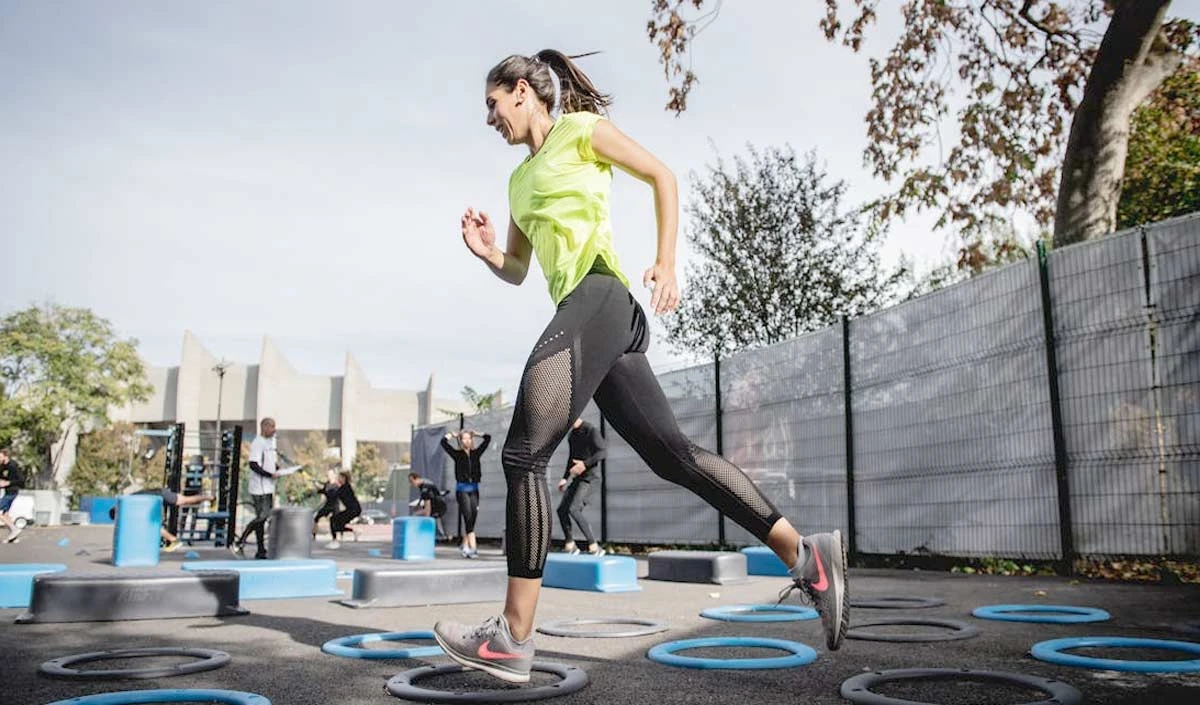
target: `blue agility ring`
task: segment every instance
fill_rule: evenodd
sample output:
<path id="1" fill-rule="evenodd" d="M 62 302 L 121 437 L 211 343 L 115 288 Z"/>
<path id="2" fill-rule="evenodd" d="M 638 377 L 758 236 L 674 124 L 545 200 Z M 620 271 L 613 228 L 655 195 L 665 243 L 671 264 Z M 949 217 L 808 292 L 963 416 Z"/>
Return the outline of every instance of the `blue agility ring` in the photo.
<path id="1" fill-rule="evenodd" d="M 361 644 L 385 641 L 400 641 L 416 639 L 434 639 L 433 631 L 409 631 L 404 632 L 372 633 L 348 636 L 328 641 L 322 647 L 323 652 L 342 657 L 365 659 L 408 659 L 444 655 L 441 646 L 417 647 L 398 649 L 368 649 L 356 648 Z"/>
<path id="2" fill-rule="evenodd" d="M 819 615 L 814 608 L 790 605 L 753 604 L 751 605 L 732 605 L 716 607 L 703 610 L 699 615 L 710 619 L 733 622 L 773 622 L 796 621 L 817 619 Z"/>
<path id="3" fill-rule="evenodd" d="M 748 637 L 719 637 L 690 639 L 668 642 L 652 647 L 646 654 L 650 660 L 667 665 L 687 668 L 706 669 L 728 669 L 751 670 L 788 668 L 809 664 L 816 660 L 818 654 L 811 648 L 801 643 L 777 639 Z M 675 653 L 682 650 L 712 647 L 752 647 L 777 649 L 792 652 L 789 656 L 766 658 L 721 659 L 717 658 L 702 658 L 681 656 Z"/>
<path id="4" fill-rule="evenodd" d="M 1200 656 L 1200 643 L 1142 638 L 1110 637 L 1093 637 L 1065 638 L 1046 641 L 1035 644 L 1029 651 L 1034 658 L 1053 664 L 1093 669 L 1149 673 L 1200 672 L 1200 658 L 1184 661 L 1137 661 L 1088 657 L 1061 652 L 1067 649 L 1091 647 L 1136 648 L 1151 648 L 1181 651 Z"/>
<path id="5" fill-rule="evenodd" d="M 972 613 L 976 618 L 1004 621 L 1068 624 L 1107 621 L 1112 617 L 1104 610 L 1096 608 L 1059 605 L 1028 605 L 1002 604 L 976 608 Z M 1013 614 L 1017 612 L 1033 612 L 1041 614 Z"/>
<path id="6" fill-rule="evenodd" d="M 271 701 L 266 697 L 253 693 L 237 691 L 208 689 L 155 689 L 115 692 L 91 695 L 53 702 L 48 705 L 138 705 L 148 703 L 219 703 L 223 705 L 271 705 Z"/>

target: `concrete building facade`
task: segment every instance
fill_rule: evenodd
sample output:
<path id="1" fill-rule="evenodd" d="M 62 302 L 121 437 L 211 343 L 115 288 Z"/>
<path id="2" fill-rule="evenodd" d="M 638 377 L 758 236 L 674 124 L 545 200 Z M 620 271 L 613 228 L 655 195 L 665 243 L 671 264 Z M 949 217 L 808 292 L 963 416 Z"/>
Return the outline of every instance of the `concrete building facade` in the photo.
<path id="1" fill-rule="evenodd" d="M 294 369 L 271 338 L 265 336 L 258 363 L 224 363 L 223 375 L 218 373 L 219 360 L 191 332 L 185 332 L 179 366 L 167 367 L 147 366 L 147 377 L 154 390 L 149 400 L 114 410 L 111 419 L 149 428 L 163 428 L 182 421 L 185 425 L 185 454 L 200 453 L 213 458 L 218 418 L 223 428 L 241 424 L 245 440 L 253 438 L 263 417 L 276 419 L 280 451 L 286 455 L 312 431 L 320 431 L 338 452 L 342 466 L 349 469 L 359 444 L 370 443 L 378 446 L 384 459 L 402 463 L 409 450 L 412 427 L 454 418 L 459 412 L 470 413 L 473 407 L 463 399 L 435 397 L 432 373 L 424 390 L 385 389 L 372 386 L 364 370 L 348 351 L 342 376 L 311 375 Z"/>

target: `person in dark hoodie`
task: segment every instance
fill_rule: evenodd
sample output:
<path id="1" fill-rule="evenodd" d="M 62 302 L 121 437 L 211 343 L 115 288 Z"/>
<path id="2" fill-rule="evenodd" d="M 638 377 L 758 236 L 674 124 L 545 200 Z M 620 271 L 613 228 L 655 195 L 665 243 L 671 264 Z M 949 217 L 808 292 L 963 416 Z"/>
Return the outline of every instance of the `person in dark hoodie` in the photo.
<path id="1" fill-rule="evenodd" d="M 361 514 L 361 506 L 350 482 L 350 476 L 348 472 L 342 471 L 337 474 L 336 484 L 337 490 L 333 500 L 334 504 L 340 503 L 343 508 L 330 518 L 332 541 L 326 546 L 331 549 L 336 549 L 340 547 L 340 536 L 350 522 Z"/>
<path id="2" fill-rule="evenodd" d="M 276 426 L 274 419 L 267 417 L 260 422 L 260 433 L 250 445 L 249 466 L 252 472 L 248 481 L 248 487 L 255 513 L 254 519 L 248 523 L 239 539 L 232 547 L 235 553 L 242 555 L 248 535 L 254 531 L 257 547 L 255 559 L 267 559 L 264 537 L 265 525 L 273 508 L 278 457 L 275 434 Z"/>
<path id="3" fill-rule="evenodd" d="M 441 447 L 455 462 L 456 500 L 463 523 L 464 535 L 461 551 L 463 558 L 478 558 L 475 528 L 478 511 L 481 474 L 480 458 L 491 442 L 491 434 L 482 434 L 482 440 L 476 448 L 475 435 L 471 430 L 462 430 L 458 434 L 448 433 L 441 441 Z M 456 437 L 461 448 L 453 447 L 450 442 Z"/>
<path id="4" fill-rule="evenodd" d="M 22 531 L 10 514 L 12 505 L 24 483 L 24 475 L 18 465 L 12 461 L 10 452 L 8 448 L 0 448 L 0 520 L 9 528 L 9 533 L 4 542 L 13 542 Z"/>

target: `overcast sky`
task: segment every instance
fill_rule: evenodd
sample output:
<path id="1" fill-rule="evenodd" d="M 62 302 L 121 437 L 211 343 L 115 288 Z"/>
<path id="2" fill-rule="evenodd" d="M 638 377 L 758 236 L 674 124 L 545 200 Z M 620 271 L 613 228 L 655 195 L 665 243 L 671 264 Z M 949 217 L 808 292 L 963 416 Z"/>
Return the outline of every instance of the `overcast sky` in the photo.
<path id="1" fill-rule="evenodd" d="M 699 37 L 693 61 L 700 80 L 682 117 L 663 111 L 667 89 L 656 52 L 645 36 L 650 0 L 599 4 L 540 0 L 465 3 L 248 1 L 165 2 L 4 0 L 0 5 L 0 224 L 4 240 L 0 314 L 45 301 L 90 308 L 133 338 L 150 364 L 178 365 L 183 330 L 193 330 L 213 354 L 246 364 L 258 361 L 263 334 L 273 337 L 299 371 L 340 375 L 347 350 L 357 357 L 375 386 L 418 388 L 435 372 L 439 396 L 456 396 L 462 385 L 504 390 L 510 402 L 525 358 L 553 311 L 543 276 L 535 267 L 521 288 L 502 283 L 464 249 L 458 231 L 459 216 L 469 204 L 505 223 L 507 176 L 525 153 L 504 144 L 484 122 L 483 81 L 487 69 L 507 55 L 554 47 L 570 53 L 603 50 L 580 64 L 602 89 L 616 94 L 613 121 L 676 170 L 686 200 L 690 173 L 713 161 L 713 146 L 728 156 L 751 144 L 815 148 L 833 176 L 849 181 L 853 200 L 865 200 L 884 189 L 862 165 L 869 88 L 866 59 L 822 39 L 818 4 L 788 0 L 724 3 L 719 19 Z M 652 193 L 648 187 L 620 173 L 614 181 L 613 216 L 618 254 L 629 277 L 639 282 L 655 253 Z M 895 227 L 885 249 L 890 263 L 902 252 L 927 265 L 950 256 L 946 238 L 920 219 Z M 885 14 L 870 35 L 867 53 L 885 52 L 899 32 L 897 17 Z M 659 370 L 679 366 L 659 336 L 650 358 Z M 682 278 L 689 253 L 684 245 L 679 270 Z"/>

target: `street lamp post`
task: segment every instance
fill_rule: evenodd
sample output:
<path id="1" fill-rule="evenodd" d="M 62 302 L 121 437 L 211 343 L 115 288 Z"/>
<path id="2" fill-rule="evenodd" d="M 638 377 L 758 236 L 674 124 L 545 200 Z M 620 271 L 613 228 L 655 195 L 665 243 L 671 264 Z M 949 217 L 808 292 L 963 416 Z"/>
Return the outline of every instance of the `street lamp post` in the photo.
<path id="1" fill-rule="evenodd" d="M 223 359 L 211 369 L 217 373 L 219 379 L 217 412 L 216 417 L 216 442 L 215 440 L 216 451 L 214 457 L 219 458 L 221 439 L 221 412 L 223 393 L 223 379 L 226 371 L 232 364 Z"/>

